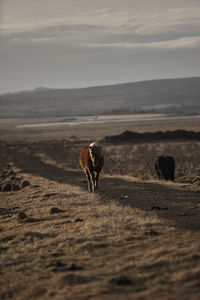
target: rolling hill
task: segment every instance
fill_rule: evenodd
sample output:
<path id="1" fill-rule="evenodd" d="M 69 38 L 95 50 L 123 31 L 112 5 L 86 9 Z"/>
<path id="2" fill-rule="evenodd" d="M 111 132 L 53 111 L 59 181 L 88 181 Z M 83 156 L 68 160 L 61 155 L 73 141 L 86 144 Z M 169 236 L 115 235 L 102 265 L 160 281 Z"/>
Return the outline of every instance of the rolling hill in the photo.
<path id="1" fill-rule="evenodd" d="M 53 89 L 40 87 L 33 90 L 0 95 L 0 118 L 6 118 L 62 116 L 78 115 L 101 114 L 109 114 L 143 112 L 152 112 L 187 113 L 200 113 L 200 77 L 195 78 L 165 79 L 122 84 L 103 86 L 90 87 L 77 89 Z"/>

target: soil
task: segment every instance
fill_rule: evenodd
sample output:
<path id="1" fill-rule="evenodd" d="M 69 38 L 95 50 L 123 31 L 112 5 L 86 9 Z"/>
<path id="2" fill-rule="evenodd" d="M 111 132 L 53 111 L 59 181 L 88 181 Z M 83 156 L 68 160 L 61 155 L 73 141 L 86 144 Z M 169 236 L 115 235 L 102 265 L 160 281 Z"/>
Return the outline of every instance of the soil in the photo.
<path id="1" fill-rule="evenodd" d="M 78 162 L 79 151 L 86 143 L 109 136 L 108 125 L 97 130 L 92 125 L 87 127 L 87 132 L 82 139 L 80 134 L 85 126 L 76 127 L 77 137 L 72 137 L 65 127 L 59 132 L 56 139 L 52 138 L 51 131 L 43 129 L 20 131 L 16 137 L 10 123 L 4 120 L 0 145 L 0 182 L 1 186 L 0 197 L 0 299 L 7 299 L 162 299 L 199 299 L 200 295 L 200 175 L 199 148 L 200 142 L 196 140 L 175 140 L 143 141 L 131 143 L 121 142 L 113 144 L 103 141 L 105 164 L 99 183 L 99 193 L 88 193 L 86 179 Z M 159 181 L 154 169 L 154 159 L 159 152 L 171 155 L 176 159 L 175 182 Z M 111 124 L 109 133 L 120 134 L 125 130 L 133 130 L 126 124 L 116 125 L 121 127 L 114 128 Z M 189 120 L 188 130 L 198 131 L 199 125 L 196 120 L 193 127 Z M 180 123 L 174 124 L 174 130 L 188 128 L 186 123 L 181 128 Z M 154 124 L 141 122 L 144 131 Z M 167 123 L 163 122 L 159 130 L 168 131 Z"/>

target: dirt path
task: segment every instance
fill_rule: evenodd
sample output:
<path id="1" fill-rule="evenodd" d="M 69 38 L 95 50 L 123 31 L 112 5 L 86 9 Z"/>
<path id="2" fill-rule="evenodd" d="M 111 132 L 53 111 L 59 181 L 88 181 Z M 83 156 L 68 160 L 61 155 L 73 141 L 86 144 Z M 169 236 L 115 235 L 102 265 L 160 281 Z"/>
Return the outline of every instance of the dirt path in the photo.
<path id="1" fill-rule="evenodd" d="M 156 182 L 143 182 L 133 178 L 124 176 L 103 176 L 100 180 L 100 193 L 87 193 L 85 179 L 81 171 L 68 169 L 53 161 L 26 151 L 22 152 L 14 150 L 10 151 L 13 161 L 12 167 L 18 177 L 23 177 L 30 181 L 32 185 L 16 192 L 1 193 L 1 203 L 0 212 L 2 221 L 0 226 L 1 256 L 0 282 L 1 286 L 0 299 L 162 299 L 200 299 L 200 235 L 199 231 L 200 227 L 200 196 L 199 189 L 188 185 L 160 183 Z M 22 210 L 28 217 L 23 220 L 19 220 L 19 214 Z"/>
<path id="2" fill-rule="evenodd" d="M 200 220 L 198 217 L 200 214 L 200 188 L 177 183 L 153 182 L 148 182 L 140 181 L 131 177 L 125 176 L 107 176 L 105 175 L 101 181 L 102 190 L 99 195 L 103 199 L 115 200 L 116 201 L 123 206 L 128 206 L 149 212 L 154 210 L 158 216 L 169 221 L 172 225 L 180 228 L 196 230 L 200 230 Z M 76 190 L 76 187 L 86 188 L 83 182 L 84 176 L 82 171 L 65 169 L 62 166 L 58 167 L 56 162 L 51 162 L 51 164 L 42 161 L 40 157 L 22 152 L 15 152 L 13 156 L 15 165 L 19 167 L 23 173 L 39 176 L 55 182 L 70 185 Z"/>

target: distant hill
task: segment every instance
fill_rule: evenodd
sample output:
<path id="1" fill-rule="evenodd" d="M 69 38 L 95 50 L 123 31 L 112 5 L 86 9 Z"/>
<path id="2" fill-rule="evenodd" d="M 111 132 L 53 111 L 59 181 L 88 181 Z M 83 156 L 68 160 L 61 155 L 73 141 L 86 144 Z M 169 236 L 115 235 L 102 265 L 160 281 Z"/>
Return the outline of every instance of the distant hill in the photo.
<path id="1" fill-rule="evenodd" d="M 75 89 L 53 89 L 40 87 L 33 90 L 0 95 L 0 118 L 15 117 L 39 117 L 58 116 L 77 115 L 100 114 L 114 114 L 123 113 L 146 112 L 152 112 L 189 113 L 200 113 L 200 77 L 196 78 L 169 79 L 159 80 L 155 80 L 131 83 Z"/>

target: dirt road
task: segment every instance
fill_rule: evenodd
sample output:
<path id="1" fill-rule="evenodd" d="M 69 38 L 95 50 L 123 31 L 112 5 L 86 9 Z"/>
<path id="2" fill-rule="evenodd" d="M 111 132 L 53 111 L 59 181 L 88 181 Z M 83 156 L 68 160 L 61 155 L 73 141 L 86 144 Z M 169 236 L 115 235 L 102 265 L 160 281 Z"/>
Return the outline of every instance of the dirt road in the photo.
<path id="1" fill-rule="evenodd" d="M 200 299 L 200 203 L 200 191 L 199 187 L 187 184 L 143 181 L 132 177 L 115 175 L 109 176 L 105 174 L 100 178 L 100 193 L 87 193 L 84 175 L 80 169 L 73 169 L 67 168 L 60 162 L 55 162 L 49 157 L 24 148 L 10 147 L 8 154 L 10 164 L 9 169 L 19 181 L 27 180 L 32 184 L 17 191 L 1 192 L 0 215 L 1 213 L 0 236 L 1 267 L 0 272 L 0 299 L 139 299 Z M 25 214 L 24 219 L 21 212 Z"/>

